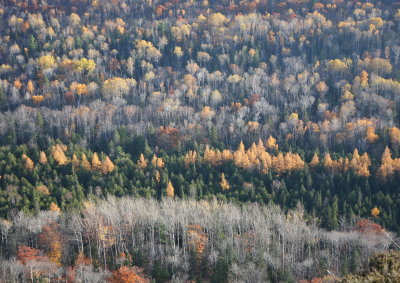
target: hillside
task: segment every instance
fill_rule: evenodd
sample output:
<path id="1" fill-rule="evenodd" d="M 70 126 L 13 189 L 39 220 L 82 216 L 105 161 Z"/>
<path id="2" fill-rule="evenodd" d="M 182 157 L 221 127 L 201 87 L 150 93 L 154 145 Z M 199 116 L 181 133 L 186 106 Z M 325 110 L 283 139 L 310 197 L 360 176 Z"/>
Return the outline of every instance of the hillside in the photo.
<path id="1" fill-rule="evenodd" d="M 226 0 L 46 0 L 2 0 L 0 4 L 0 182 L 1 254 L 5 268 L 1 270 L 4 280 L 65 279 L 80 263 L 93 272 L 93 282 L 122 282 L 122 277 L 137 276 L 138 280 L 173 281 L 247 282 L 245 276 L 255 276 L 251 282 L 307 280 L 327 276 L 327 268 L 338 278 L 359 271 L 367 256 L 396 247 L 396 234 L 400 229 L 400 2 L 396 1 Z M 168 240 L 164 220 L 146 214 L 153 230 L 143 232 L 139 249 L 137 240 L 128 241 L 128 230 L 115 227 L 105 215 L 98 227 L 71 229 L 68 217 L 86 218 L 87 203 L 105 205 L 114 202 L 143 202 L 164 214 L 164 205 L 192 207 L 215 205 L 224 211 L 229 207 L 239 215 L 253 207 L 262 211 L 272 209 L 280 220 L 271 220 L 271 231 L 258 231 L 257 215 L 241 216 L 250 227 L 232 226 L 215 235 L 220 212 L 207 217 L 210 223 L 182 220 L 175 214 L 170 220 L 177 221 Z M 290 239 L 279 225 L 297 215 L 293 211 L 301 211 L 301 228 L 324 235 L 311 241 Z M 188 233 L 196 234 L 204 251 L 200 255 L 183 242 Z M 57 257 L 50 242 L 41 243 L 41 236 L 62 238 Z M 245 247 L 245 243 L 264 237 L 270 242 L 257 243 L 259 253 Z M 48 266 L 51 273 L 34 272 L 29 264 Z M 18 267 L 13 278 L 7 277 L 15 263 Z M 366 244 L 377 232 L 382 238 Z M 180 267 L 171 261 L 181 259 L 185 262 Z"/>

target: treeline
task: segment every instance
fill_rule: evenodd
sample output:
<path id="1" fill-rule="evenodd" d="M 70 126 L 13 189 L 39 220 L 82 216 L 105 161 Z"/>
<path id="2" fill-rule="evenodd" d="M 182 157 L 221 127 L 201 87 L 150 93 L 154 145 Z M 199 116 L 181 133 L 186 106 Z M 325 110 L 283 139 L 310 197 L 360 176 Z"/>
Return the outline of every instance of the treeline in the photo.
<path id="1" fill-rule="evenodd" d="M 8 4 L 0 3 L 2 38 L 0 45 L 0 107 L 3 144 L 41 143 L 48 138 L 60 139 L 65 143 L 75 141 L 98 147 L 109 139 L 117 128 L 123 125 L 136 135 L 159 135 L 161 127 L 173 127 L 180 143 L 211 141 L 217 137 L 228 149 L 235 146 L 241 141 L 250 142 L 273 135 L 281 143 L 285 142 L 305 148 L 352 152 L 356 146 L 359 150 L 377 153 L 387 145 L 399 149 L 399 120 L 398 116 L 400 85 L 398 78 L 400 49 L 398 32 L 400 15 L 396 1 L 369 2 L 365 1 L 329 1 L 325 3 L 312 1 L 171 1 L 68 1 L 64 3 L 49 1 L 43 3 L 15 0 Z"/>
<path id="2" fill-rule="evenodd" d="M 315 217 L 324 229 L 337 229 L 342 221 L 354 222 L 356 216 L 369 217 L 373 209 L 376 222 L 393 231 L 399 231 L 398 219 L 400 215 L 399 190 L 400 178 L 399 169 L 400 159 L 391 157 L 391 151 L 387 148 L 382 154 L 381 160 L 371 159 L 367 153 L 359 153 L 356 148 L 352 154 L 324 153 L 294 149 L 286 152 L 280 148 L 273 137 L 248 146 L 240 143 L 236 150 L 220 150 L 208 147 L 196 146 L 191 150 L 178 152 L 152 151 L 143 137 L 134 138 L 136 150 L 123 144 L 115 145 L 115 139 L 111 140 L 107 152 L 94 152 L 72 143 L 68 146 L 58 143 L 42 150 L 37 147 L 17 146 L 0 147 L 0 215 L 4 218 L 12 217 L 20 211 L 37 212 L 51 208 L 64 211 L 80 207 L 88 196 L 104 197 L 108 195 L 153 198 L 160 200 L 166 197 L 173 197 L 182 199 L 209 200 L 215 198 L 236 203 L 247 202 L 258 202 L 264 204 L 279 204 L 284 211 L 295 208 L 298 202 L 303 203 L 307 215 Z M 124 151 L 125 147 L 134 151 L 130 154 Z"/>
<path id="3" fill-rule="evenodd" d="M 42 279 L 67 282 L 148 282 L 151 278 L 158 282 L 185 282 L 189 280 L 217 282 L 279 282 L 330 276 L 340 277 L 349 272 L 356 272 L 372 253 L 386 251 L 391 245 L 393 236 L 378 225 L 365 219 L 360 219 L 354 224 L 342 223 L 340 231 L 328 231 L 320 229 L 313 218 L 306 216 L 301 205 L 285 214 L 275 205 L 244 204 L 240 206 L 224 202 L 165 199 L 161 201 L 132 198 L 119 198 L 111 197 L 106 200 L 92 199 L 86 202 L 81 209 L 65 213 L 54 211 L 42 211 L 35 215 L 20 212 L 9 220 L 2 220 L 0 226 L 2 259 L 0 271 L 1 279 L 12 282 L 38 282 Z"/>

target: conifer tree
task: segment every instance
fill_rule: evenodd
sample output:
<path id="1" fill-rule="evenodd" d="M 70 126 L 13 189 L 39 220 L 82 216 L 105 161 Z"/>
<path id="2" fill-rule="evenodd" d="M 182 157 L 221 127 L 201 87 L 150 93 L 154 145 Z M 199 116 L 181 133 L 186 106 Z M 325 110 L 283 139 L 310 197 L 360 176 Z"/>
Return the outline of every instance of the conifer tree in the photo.
<path id="1" fill-rule="evenodd" d="M 228 182 L 225 178 L 225 177 L 224 173 L 222 173 L 220 178 L 221 178 L 220 184 L 221 188 L 223 191 L 231 189 L 230 188 L 230 186 Z"/>
<path id="2" fill-rule="evenodd" d="M 40 151 L 39 163 L 43 165 L 47 164 L 48 162 L 46 155 L 43 151 Z"/>
<path id="3" fill-rule="evenodd" d="M 175 193 L 174 191 L 174 187 L 173 187 L 171 182 L 169 180 L 166 190 L 166 196 L 172 198 L 174 197 Z"/>

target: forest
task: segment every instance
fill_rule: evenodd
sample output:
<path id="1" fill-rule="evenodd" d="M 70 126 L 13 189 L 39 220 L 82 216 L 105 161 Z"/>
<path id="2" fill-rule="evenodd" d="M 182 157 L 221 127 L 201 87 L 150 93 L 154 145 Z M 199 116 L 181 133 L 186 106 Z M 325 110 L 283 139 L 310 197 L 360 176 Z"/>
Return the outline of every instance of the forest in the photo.
<path id="1" fill-rule="evenodd" d="M 399 249 L 400 209 L 400 1 L 275 0 L 0 0 L 0 281 L 12 282 L 328 282 L 361 278 L 375 254 Z"/>

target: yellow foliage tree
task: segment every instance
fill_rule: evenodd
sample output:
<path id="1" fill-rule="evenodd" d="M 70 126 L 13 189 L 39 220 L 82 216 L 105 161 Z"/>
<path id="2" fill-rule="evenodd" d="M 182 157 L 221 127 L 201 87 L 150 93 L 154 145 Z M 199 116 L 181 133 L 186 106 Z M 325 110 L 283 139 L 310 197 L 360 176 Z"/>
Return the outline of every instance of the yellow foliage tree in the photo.
<path id="1" fill-rule="evenodd" d="M 174 187 L 173 187 L 171 182 L 169 180 L 166 190 L 166 196 L 172 198 L 174 197 Z"/>
<path id="2" fill-rule="evenodd" d="M 380 212 L 380 210 L 376 207 L 374 207 L 371 211 L 371 215 L 376 218 L 379 216 Z"/>
<path id="3" fill-rule="evenodd" d="M 220 184 L 221 188 L 223 191 L 231 189 L 230 188 L 230 186 L 228 182 L 225 177 L 224 173 L 222 173 L 220 177 L 221 179 Z"/>
<path id="4" fill-rule="evenodd" d="M 374 127 L 370 126 L 372 127 L 367 127 L 366 134 L 366 139 L 368 143 L 375 143 L 378 139 L 379 137 L 376 133 L 375 135 L 375 131 Z"/>
<path id="5" fill-rule="evenodd" d="M 44 101 L 44 96 L 42 95 L 33 95 L 31 98 L 34 104 L 39 104 Z"/>
<path id="6" fill-rule="evenodd" d="M 190 151 L 185 155 L 184 159 L 184 163 L 186 168 L 188 168 L 190 164 L 194 164 L 196 162 L 197 156 L 197 152 L 195 151 Z"/>
<path id="7" fill-rule="evenodd" d="M 331 170 L 333 169 L 333 161 L 329 153 L 326 153 L 324 157 L 323 164 L 326 169 Z"/>
<path id="8" fill-rule="evenodd" d="M 81 164 L 82 168 L 86 169 L 87 170 L 91 170 L 91 165 L 87 158 L 85 154 L 82 154 L 81 160 L 82 158 Z"/>
<path id="9" fill-rule="evenodd" d="M 398 128 L 394 127 L 389 129 L 389 134 L 391 143 L 395 146 L 399 146 L 400 144 L 400 130 Z"/>
<path id="10" fill-rule="evenodd" d="M 276 143 L 276 139 L 271 136 L 270 135 L 266 143 L 266 148 L 270 150 L 277 151 L 278 151 L 278 145 Z"/>
<path id="11" fill-rule="evenodd" d="M 91 162 L 91 166 L 93 170 L 99 170 L 99 172 L 102 168 L 102 164 L 96 152 L 94 153 L 93 154 Z"/>
<path id="12" fill-rule="evenodd" d="M 360 75 L 360 79 L 361 87 L 365 87 L 364 88 L 368 86 L 368 76 L 369 76 L 367 72 L 364 70 L 363 70 Z"/>
<path id="13" fill-rule="evenodd" d="M 40 151 L 39 163 L 43 165 L 47 164 L 48 162 L 46 155 L 43 151 Z"/>
<path id="14" fill-rule="evenodd" d="M 272 158 L 272 166 L 274 170 L 277 174 L 280 174 L 284 172 L 285 170 L 285 160 L 284 156 L 282 152 L 279 152 L 277 156 Z"/>
<path id="15" fill-rule="evenodd" d="M 319 165 L 320 161 L 318 155 L 315 153 L 313 156 L 311 161 L 310 164 L 311 167 L 315 167 Z"/>
<path id="16" fill-rule="evenodd" d="M 377 173 L 379 178 L 383 181 L 387 181 L 394 173 L 394 161 L 391 157 L 391 154 L 389 149 L 386 145 L 386 147 L 381 159 L 381 165 L 379 168 Z"/>
<path id="17" fill-rule="evenodd" d="M 108 156 L 107 155 L 105 159 L 102 163 L 102 170 L 103 174 L 107 174 L 112 172 L 113 170 L 114 172 L 115 166 Z"/>
<path id="18" fill-rule="evenodd" d="M 49 209 L 50 211 L 59 212 L 61 211 L 58 205 L 53 202 L 51 202 Z"/>
<path id="19" fill-rule="evenodd" d="M 76 155 L 77 154 L 73 154 L 73 157 L 71 161 L 72 165 L 72 167 L 75 169 L 73 170 L 78 170 L 79 166 L 80 166 L 80 162 Z"/>
<path id="20" fill-rule="evenodd" d="M 31 94 L 35 93 L 34 92 L 34 86 L 32 81 L 30 79 L 27 84 L 27 91 Z"/>
<path id="21" fill-rule="evenodd" d="M 143 154 L 140 154 L 139 160 L 138 160 L 137 164 L 139 168 L 144 169 L 147 167 L 147 163 L 148 163 L 146 159 L 145 159 Z"/>
<path id="22" fill-rule="evenodd" d="M 31 171 L 35 168 L 34 163 L 29 157 L 26 157 L 25 160 L 25 166 L 24 164 L 25 169 Z"/>
<path id="23" fill-rule="evenodd" d="M 56 67 L 56 62 L 55 58 L 51 55 L 45 55 L 38 58 L 38 64 L 41 69 L 53 68 Z"/>
<path id="24" fill-rule="evenodd" d="M 37 191 L 45 195 L 49 195 L 50 193 L 47 187 L 48 186 L 42 185 L 40 185 L 36 187 Z"/>
<path id="25" fill-rule="evenodd" d="M 53 158 L 57 163 L 59 165 L 66 165 L 68 162 L 68 160 L 64 153 L 63 147 L 61 145 L 57 144 L 58 145 L 52 146 L 52 154 Z"/>

